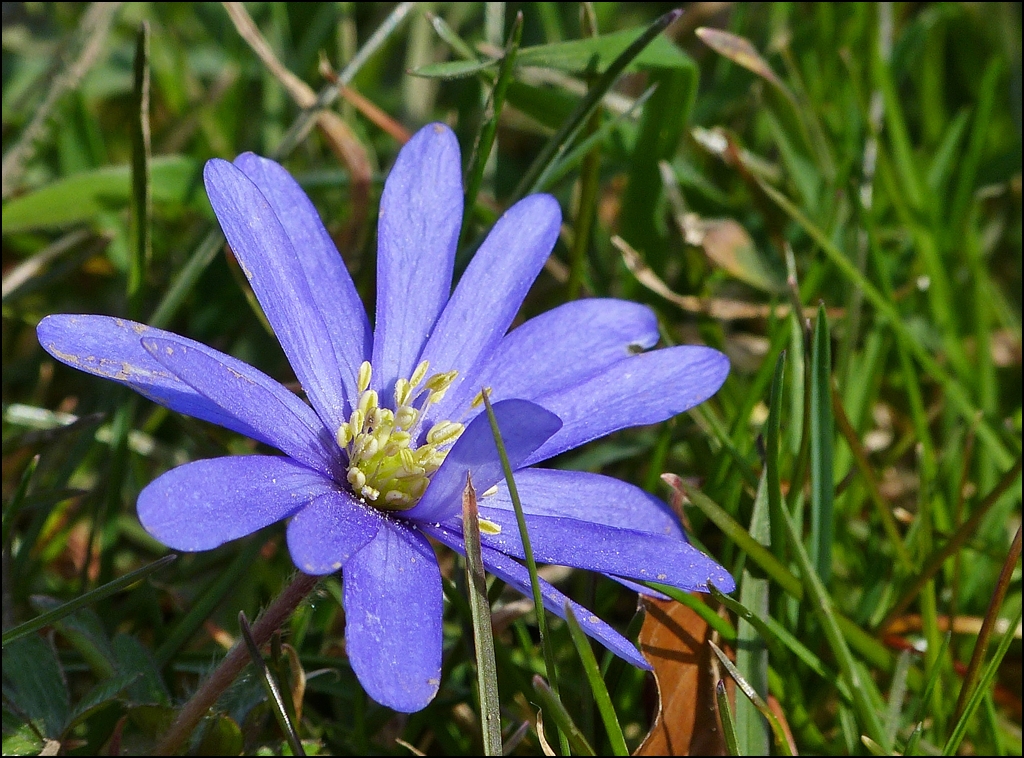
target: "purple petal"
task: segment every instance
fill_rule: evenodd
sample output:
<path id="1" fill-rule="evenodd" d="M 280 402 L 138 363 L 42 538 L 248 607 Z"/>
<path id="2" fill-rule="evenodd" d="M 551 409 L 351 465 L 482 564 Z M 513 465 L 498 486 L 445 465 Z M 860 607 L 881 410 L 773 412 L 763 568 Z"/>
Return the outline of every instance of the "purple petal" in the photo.
<path id="1" fill-rule="evenodd" d="M 583 631 L 600 642 L 608 649 L 634 665 L 645 670 L 652 670 L 651 666 L 631 642 L 587 609 L 571 600 L 545 580 L 538 578 L 545 608 L 560 618 L 565 618 L 565 603 L 569 604 Z M 482 555 L 486 569 L 527 597 L 532 597 L 531 581 L 528 569 L 506 555 L 482 544 Z M 463 555 L 465 550 L 461 535 L 442 527 L 425 527 L 426 531 L 450 548 Z"/>
<path id="2" fill-rule="evenodd" d="M 563 388 L 575 386 L 599 373 L 613 363 L 626 359 L 657 343 L 659 336 L 656 317 L 650 307 L 622 300 L 594 298 L 569 302 L 530 319 L 504 337 L 484 363 L 474 370 L 472 382 L 463 385 L 457 393 L 448 392 L 443 408 L 465 408 L 483 386 L 491 387 L 493 399 L 518 398 L 532 400 Z"/>
<path id="3" fill-rule="evenodd" d="M 334 431 L 347 419 L 348 401 L 343 380 L 347 366 L 340 363 L 326 325 L 308 285 L 303 267 L 288 235 L 273 208 L 254 183 L 232 164 L 215 158 L 207 163 L 204 172 L 208 195 L 226 238 L 274 330 L 295 373 L 324 424 Z M 352 384 L 355 380 L 348 376 L 347 383 Z"/>
<path id="4" fill-rule="evenodd" d="M 345 394 L 349 399 L 357 397 L 356 379 L 360 364 L 371 355 L 371 331 L 365 310 L 344 262 L 313 204 L 289 172 L 276 162 L 250 153 L 243 153 L 233 162 L 260 190 L 280 219 L 295 251 L 313 300 L 327 327 L 326 337 L 332 342 L 337 363 L 343 370 L 338 380 L 344 385 Z"/>
<path id="5" fill-rule="evenodd" d="M 678 520 L 666 503 L 633 485 L 607 476 L 584 472 L 527 468 L 515 472 L 515 483 L 525 513 L 530 515 L 566 517 L 616 527 L 621 527 L 684 539 L 684 534 Z M 481 497 L 478 504 L 482 507 L 512 511 L 513 507 L 506 485 L 502 480 L 494 494 Z"/>
<path id="6" fill-rule="evenodd" d="M 220 407 L 227 408 L 257 433 L 259 439 L 270 440 L 272 445 L 291 457 L 328 476 L 335 474 L 340 452 L 333 438 L 313 411 L 297 397 L 271 378 L 246 365 L 244 373 L 238 369 L 236 360 L 229 363 L 209 349 L 199 349 L 176 338 L 155 338 L 143 337 L 142 344 L 152 357 L 201 395 Z"/>
<path id="7" fill-rule="evenodd" d="M 557 564 L 612 574 L 638 580 L 654 581 L 690 591 L 708 591 L 707 583 L 711 581 L 724 592 L 730 592 L 736 587 L 732 577 L 726 570 L 685 541 L 676 537 L 568 518 L 545 516 L 526 516 L 527 527 L 535 559 L 539 563 Z M 482 543 L 502 552 L 523 559 L 524 554 L 515 514 L 510 511 L 480 506 L 480 517 L 500 526 L 499 534 L 481 534 Z"/>
<path id="8" fill-rule="evenodd" d="M 37 333 L 41 346 L 59 361 L 82 371 L 127 385 L 145 397 L 172 410 L 214 423 L 276 447 L 275 439 L 266 437 L 236 415 L 230 407 L 224 407 L 201 395 L 166 369 L 145 350 L 140 340 L 144 337 L 172 339 L 220 360 L 230 369 L 252 378 L 263 375 L 246 364 L 192 340 L 129 320 L 97 315 L 49 315 L 38 324 Z"/>
<path id="9" fill-rule="evenodd" d="M 420 532 L 383 518 L 377 536 L 345 563 L 343 568 L 346 648 L 353 669 L 368 695 L 376 701 L 397 711 L 412 712 L 422 709 L 432 700 L 439 688 L 441 671 L 443 597 L 440 571 L 431 546 Z"/>
<path id="10" fill-rule="evenodd" d="M 481 356 L 489 354 L 504 336 L 554 245 L 559 233 L 561 214 L 557 201 L 549 195 L 533 195 L 520 201 L 502 216 L 476 253 L 444 310 L 420 357 L 429 361 L 434 371 L 458 370 L 459 374 L 449 392 L 452 396 Z M 431 416 L 440 419 L 446 416 L 443 402 Z M 474 383 L 472 395 L 480 391 L 479 383 Z"/>
<path id="11" fill-rule="evenodd" d="M 338 570 L 358 551 L 373 539 L 379 531 L 384 517 L 377 511 L 356 500 L 352 495 L 344 491 L 334 491 L 318 497 L 293 517 L 288 525 L 287 538 L 290 553 L 296 566 L 305 573 L 315 575 L 329 574 Z"/>
<path id="12" fill-rule="evenodd" d="M 416 365 L 421 351 L 450 294 L 455 251 L 462 219 L 463 200 L 459 146 L 453 132 L 443 124 L 435 123 L 421 128 L 402 149 L 386 181 L 381 201 L 378 230 L 377 313 L 373 342 L 373 386 L 389 396 L 396 378 L 409 378 Z"/>
<path id="13" fill-rule="evenodd" d="M 424 522 L 442 522 L 461 509 L 461 496 L 467 480 L 467 475 L 471 475 L 475 487 L 480 491 L 488 489 L 503 477 L 503 471 L 487 414 L 481 412 L 466 428 L 449 452 L 442 465 L 434 475 L 420 502 L 402 514 L 406 517 Z M 511 467 L 516 470 L 523 460 L 559 429 L 561 423 L 557 417 L 535 404 L 519 400 L 509 400 L 494 404 L 493 408 Z"/>
<path id="14" fill-rule="evenodd" d="M 724 382 L 729 370 L 729 360 L 720 352 L 703 346 L 677 346 L 644 353 L 612 364 L 599 374 L 578 384 L 535 398 L 537 402 L 561 418 L 564 426 L 523 464 L 531 465 L 620 429 L 663 421 L 696 406 L 714 394 Z"/>
<path id="15" fill-rule="evenodd" d="M 138 516 L 145 529 L 160 542 L 176 550 L 195 551 L 211 549 L 231 540 L 245 536 L 291 515 L 315 498 L 332 490 L 335 486 L 329 479 L 288 458 L 276 456 L 238 456 L 196 461 L 171 470 L 159 477 L 141 491 L 137 505 Z"/>

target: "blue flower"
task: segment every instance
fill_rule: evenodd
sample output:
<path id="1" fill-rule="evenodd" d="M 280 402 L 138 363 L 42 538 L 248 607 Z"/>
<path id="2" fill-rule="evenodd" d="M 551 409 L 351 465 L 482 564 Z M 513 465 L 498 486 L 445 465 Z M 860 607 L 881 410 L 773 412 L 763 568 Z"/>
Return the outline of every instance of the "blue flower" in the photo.
<path id="1" fill-rule="evenodd" d="M 609 298 L 570 302 L 507 331 L 559 234 L 560 208 L 547 194 L 527 197 L 503 214 L 451 293 L 453 265 L 463 206 L 458 143 L 449 128 L 434 123 L 420 130 L 401 152 L 384 188 L 379 219 L 376 320 L 372 327 L 345 266 L 308 197 L 281 165 L 247 152 L 232 163 L 212 159 L 204 169 L 207 192 L 222 229 L 309 400 L 309 405 L 269 376 L 203 344 L 140 323 L 98 315 L 51 315 L 38 324 L 38 339 L 51 355 L 72 367 L 128 385 L 157 404 L 240 432 L 285 454 L 214 458 L 187 463 L 160 476 L 141 492 L 137 505 L 140 521 L 151 535 L 176 551 L 208 550 L 287 518 L 287 544 L 296 566 L 309 575 L 343 572 L 347 651 L 354 671 L 372 699 L 402 712 L 423 709 L 438 692 L 442 649 L 442 579 L 429 536 L 461 553 L 461 493 L 469 474 L 480 492 L 483 556 L 487 569 L 526 595 L 531 591 L 516 523 L 486 414 L 481 412 L 481 391 L 488 390 L 513 465 L 537 561 L 599 571 L 635 587 L 629 580 L 653 580 L 689 590 L 735 587 L 728 572 L 692 547 L 665 504 L 633 486 L 601 475 L 528 467 L 621 428 L 663 421 L 705 400 L 720 387 L 729 369 L 726 357 L 707 347 L 683 346 L 644 352 L 659 339 L 654 314 L 645 306 Z M 571 604 L 585 631 L 637 667 L 650 667 L 631 643 L 587 610 Z M 566 597 L 544 582 L 547 610 L 563 616 Z"/>

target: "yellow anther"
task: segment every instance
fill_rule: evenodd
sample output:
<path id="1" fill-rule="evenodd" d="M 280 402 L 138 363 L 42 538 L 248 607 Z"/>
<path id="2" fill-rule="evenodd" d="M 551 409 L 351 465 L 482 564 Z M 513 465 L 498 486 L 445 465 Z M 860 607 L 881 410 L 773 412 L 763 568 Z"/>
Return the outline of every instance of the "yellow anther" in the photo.
<path id="1" fill-rule="evenodd" d="M 352 440 L 353 436 L 350 430 L 348 424 L 342 424 L 339 428 L 336 437 L 338 445 L 342 448 L 346 448 Z"/>
<path id="2" fill-rule="evenodd" d="M 414 408 L 408 406 L 404 406 L 397 409 L 395 416 L 395 423 L 397 428 L 408 430 L 415 424 L 419 417 L 419 412 Z"/>
<path id="3" fill-rule="evenodd" d="M 434 425 L 429 431 L 427 435 L 427 442 L 432 445 L 439 446 L 453 441 L 461 434 L 464 429 L 463 425 L 459 423 L 448 421 L 441 421 Z"/>
<path id="4" fill-rule="evenodd" d="M 481 497 L 489 497 L 497 494 L 498 490 L 498 486 L 499 485 L 495 484 L 482 493 Z"/>
<path id="5" fill-rule="evenodd" d="M 423 360 L 414 371 L 409 381 L 412 387 L 419 385 L 423 380 L 429 368 L 429 361 Z"/>
<path id="6" fill-rule="evenodd" d="M 436 374 L 430 377 L 425 384 L 425 388 L 434 392 L 442 392 L 448 388 L 457 376 L 458 371 L 452 371 Z"/>
<path id="7" fill-rule="evenodd" d="M 478 517 L 479 526 L 481 534 L 496 535 L 501 533 L 502 529 L 501 525 L 479 516 Z"/>
<path id="8" fill-rule="evenodd" d="M 408 494 L 397 490 L 391 490 L 386 493 L 384 500 L 388 503 L 392 505 L 402 506 L 409 505 L 412 499 Z"/>
<path id="9" fill-rule="evenodd" d="M 485 387 L 478 393 L 471 402 L 471 407 L 476 408 L 483 404 L 484 400 L 484 392 L 486 392 L 489 400 L 493 388 Z"/>
<path id="10" fill-rule="evenodd" d="M 360 494 L 366 499 L 371 501 L 375 501 L 380 495 L 379 490 L 373 488 L 367 485 L 360 488 Z"/>
<path id="11" fill-rule="evenodd" d="M 400 409 L 408 403 L 410 399 L 412 391 L 412 385 L 408 380 L 402 379 L 397 379 L 395 386 L 394 395 L 396 408 Z"/>
<path id="12" fill-rule="evenodd" d="M 358 393 L 363 393 L 369 386 L 372 376 L 372 366 L 368 361 L 364 361 L 360 366 L 358 373 L 357 384 Z"/>
<path id="13" fill-rule="evenodd" d="M 349 426 L 352 432 L 353 436 L 357 436 L 362 431 L 365 415 L 358 409 L 354 409 L 350 417 Z"/>
<path id="14" fill-rule="evenodd" d="M 365 419 L 378 408 L 378 396 L 376 391 L 372 390 L 368 390 L 363 392 L 360 398 L 358 408 Z"/>

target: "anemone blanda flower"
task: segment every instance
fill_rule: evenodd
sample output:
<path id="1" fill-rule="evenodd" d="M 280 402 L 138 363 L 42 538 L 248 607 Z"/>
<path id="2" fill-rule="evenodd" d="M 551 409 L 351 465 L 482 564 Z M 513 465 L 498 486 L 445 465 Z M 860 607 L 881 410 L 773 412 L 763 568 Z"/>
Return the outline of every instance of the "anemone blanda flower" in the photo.
<path id="1" fill-rule="evenodd" d="M 527 197 L 503 214 L 451 293 L 452 272 L 463 204 L 458 143 L 449 128 L 435 123 L 420 130 L 401 152 L 385 184 L 379 218 L 376 321 L 372 328 L 345 266 L 308 197 L 281 165 L 248 152 L 230 163 L 212 159 L 204 169 L 207 192 L 222 229 L 309 400 L 309 405 L 263 372 L 202 344 L 143 324 L 97 315 L 51 315 L 38 324 L 39 343 L 56 358 L 75 368 L 126 384 L 156 403 L 242 433 L 285 454 L 236 456 L 190 462 L 161 475 L 141 492 L 137 508 L 141 523 L 154 537 L 177 551 L 205 551 L 287 518 L 287 545 L 298 569 L 314 575 L 343 572 L 346 644 L 352 667 L 371 698 L 400 711 L 418 711 L 431 701 L 440 684 L 443 608 L 441 574 L 427 535 L 462 553 L 461 494 L 469 473 L 479 491 L 484 565 L 527 596 L 530 591 L 516 522 L 480 394 L 487 388 L 511 459 L 537 561 L 600 571 L 620 581 L 651 580 L 688 589 L 734 588 L 730 574 L 690 545 L 665 504 L 633 486 L 601 475 L 527 467 L 623 427 L 660 422 L 703 401 L 720 387 L 729 369 L 725 356 L 707 347 L 683 346 L 643 352 L 659 339 L 654 314 L 642 305 L 611 299 L 588 299 L 561 305 L 505 334 L 558 236 L 561 209 L 547 194 Z M 637 667 L 650 667 L 632 644 L 590 612 L 570 602 L 585 631 Z M 567 599 L 553 586 L 542 583 L 547 610 L 562 616 Z"/>

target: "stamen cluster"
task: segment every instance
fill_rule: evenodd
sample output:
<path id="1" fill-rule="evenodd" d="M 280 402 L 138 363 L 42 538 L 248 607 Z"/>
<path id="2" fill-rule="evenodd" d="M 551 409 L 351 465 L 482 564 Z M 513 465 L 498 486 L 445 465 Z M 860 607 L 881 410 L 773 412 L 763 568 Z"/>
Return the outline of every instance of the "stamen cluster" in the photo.
<path id="1" fill-rule="evenodd" d="M 355 494 L 376 507 L 386 510 L 405 510 L 415 504 L 426 490 L 431 475 L 439 468 L 451 446 L 464 431 L 464 424 L 445 420 L 435 423 L 427 433 L 424 444 L 417 447 L 413 437 L 414 428 L 425 410 L 442 399 L 457 375 L 456 371 L 433 374 L 428 378 L 429 361 L 421 362 L 408 380 L 398 378 L 394 391 L 394 410 L 381 406 L 376 390 L 368 389 L 372 374 L 371 363 L 363 361 L 358 374 L 359 403 L 347 423 L 341 425 L 337 433 L 338 444 L 348 453 L 347 479 Z"/>

